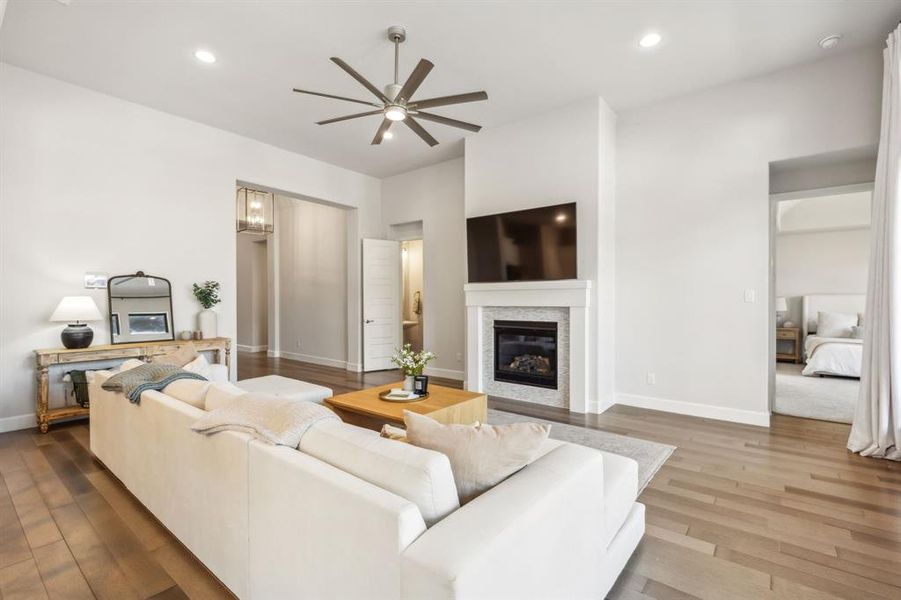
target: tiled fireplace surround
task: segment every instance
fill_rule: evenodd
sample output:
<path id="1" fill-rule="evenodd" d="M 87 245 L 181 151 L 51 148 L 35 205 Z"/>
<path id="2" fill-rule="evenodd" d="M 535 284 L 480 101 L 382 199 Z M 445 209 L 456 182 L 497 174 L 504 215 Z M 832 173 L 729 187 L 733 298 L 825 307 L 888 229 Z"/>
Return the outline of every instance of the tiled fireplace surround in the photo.
<path id="1" fill-rule="evenodd" d="M 566 408 L 574 412 L 585 413 L 588 409 L 588 378 L 589 342 L 587 332 L 590 282 L 581 280 L 487 283 L 468 284 L 464 287 L 467 310 L 467 346 L 466 383 L 467 389 L 513 399 Z M 556 321 L 558 325 L 558 386 L 556 390 L 494 380 L 494 347 L 493 326 L 494 320 L 531 321 Z"/>

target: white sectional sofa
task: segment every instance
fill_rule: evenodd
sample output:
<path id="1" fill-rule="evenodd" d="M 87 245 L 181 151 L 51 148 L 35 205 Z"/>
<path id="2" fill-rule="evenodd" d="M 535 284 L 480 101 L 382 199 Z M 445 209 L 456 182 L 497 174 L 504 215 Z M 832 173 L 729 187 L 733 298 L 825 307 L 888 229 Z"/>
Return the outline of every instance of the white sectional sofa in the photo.
<path id="1" fill-rule="evenodd" d="M 225 432 L 206 437 L 189 428 L 205 411 L 161 392 L 145 392 L 138 406 L 100 387 L 108 375 L 100 371 L 91 382 L 91 450 L 126 487 L 238 597 L 262 600 L 289 598 L 334 599 L 555 598 L 604 598 L 638 543 L 644 531 L 644 506 L 636 502 L 637 467 L 633 460 L 570 444 L 550 440 L 537 460 L 478 498 L 460 508 L 447 456 L 381 437 L 377 433 L 335 421 L 322 421 L 304 436 L 299 449 L 263 444 L 245 433 Z"/>

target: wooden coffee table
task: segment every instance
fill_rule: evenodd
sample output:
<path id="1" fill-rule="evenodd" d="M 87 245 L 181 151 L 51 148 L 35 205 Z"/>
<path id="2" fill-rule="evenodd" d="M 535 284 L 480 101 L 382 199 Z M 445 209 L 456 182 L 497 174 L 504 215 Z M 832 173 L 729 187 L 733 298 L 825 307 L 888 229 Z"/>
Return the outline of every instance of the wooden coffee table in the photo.
<path id="1" fill-rule="evenodd" d="M 403 412 L 407 410 L 428 416 L 444 424 L 469 424 L 477 421 L 485 423 L 487 417 L 487 395 L 433 384 L 429 385 L 429 396 L 422 400 L 411 402 L 390 402 L 378 398 L 379 393 L 391 388 L 402 388 L 402 381 L 326 398 L 324 402 L 346 422 L 376 430 L 380 429 L 383 424 L 404 425 Z"/>

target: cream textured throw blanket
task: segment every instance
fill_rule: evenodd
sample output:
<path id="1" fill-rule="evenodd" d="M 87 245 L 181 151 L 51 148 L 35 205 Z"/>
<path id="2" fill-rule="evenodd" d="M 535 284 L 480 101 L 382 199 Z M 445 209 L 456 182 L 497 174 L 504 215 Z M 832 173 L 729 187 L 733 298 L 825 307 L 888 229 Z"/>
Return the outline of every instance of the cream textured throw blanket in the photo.
<path id="1" fill-rule="evenodd" d="M 321 405 L 310 402 L 283 398 L 261 393 L 248 393 L 237 397 L 222 408 L 209 412 L 191 426 L 192 430 L 208 435 L 221 431 L 229 430 L 246 432 L 263 441 L 273 444 L 296 448 L 304 435 L 312 425 L 324 419 L 339 419 L 335 413 Z"/>

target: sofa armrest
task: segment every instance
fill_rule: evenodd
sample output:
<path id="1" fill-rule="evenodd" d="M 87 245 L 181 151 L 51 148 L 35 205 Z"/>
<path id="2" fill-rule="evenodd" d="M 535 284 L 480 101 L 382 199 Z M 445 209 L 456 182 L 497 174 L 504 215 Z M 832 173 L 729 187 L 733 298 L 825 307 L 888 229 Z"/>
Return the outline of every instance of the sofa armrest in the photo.
<path id="1" fill-rule="evenodd" d="M 439 522 L 406 549 L 403 556 L 401 589 L 403 598 L 554 598 L 597 598 L 603 587 L 600 564 L 604 557 L 604 476 L 603 455 L 595 450 L 565 443 Z"/>

